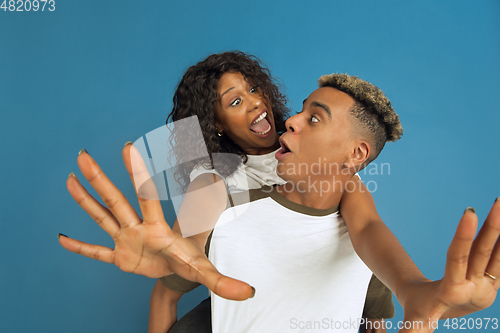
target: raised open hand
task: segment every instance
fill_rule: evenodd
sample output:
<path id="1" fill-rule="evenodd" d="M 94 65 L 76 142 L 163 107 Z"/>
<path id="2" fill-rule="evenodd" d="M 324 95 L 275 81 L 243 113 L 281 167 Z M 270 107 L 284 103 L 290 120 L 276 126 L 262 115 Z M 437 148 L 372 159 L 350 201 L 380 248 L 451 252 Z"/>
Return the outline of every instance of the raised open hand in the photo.
<path id="1" fill-rule="evenodd" d="M 131 144 L 126 144 L 122 152 L 125 165 L 133 182 L 140 191 L 138 198 L 143 220 L 137 214 L 124 196 L 107 177 L 96 162 L 83 150 L 79 155 L 77 161 L 81 172 L 102 199 L 106 207 L 102 205 L 86 191 L 74 174 L 69 175 L 67 182 L 68 190 L 77 203 L 112 237 L 115 243 L 114 249 L 82 242 L 65 236 L 59 237 L 60 244 L 68 250 L 97 260 L 114 264 L 124 271 L 155 278 L 175 273 L 189 280 L 199 282 L 221 297 L 234 300 L 243 300 L 251 297 L 253 290 L 248 284 L 220 274 L 210 262 L 202 250 L 192 241 L 171 230 L 164 218 L 156 189 L 142 160 L 139 153 Z"/>
<path id="2" fill-rule="evenodd" d="M 474 239 L 477 228 L 477 217 L 473 209 L 467 209 L 462 217 L 448 251 L 444 277 L 440 280 L 418 285 L 413 289 L 404 305 L 405 317 L 408 321 L 419 320 L 424 322 L 424 330 L 407 330 L 413 332 L 432 332 L 432 328 L 427 321 L 447 318 L 464 316 L 486 308 L 493 304 L 500 286 L 500 243 L 499 239 L 500 229 L 500 200 L 497 199 L 476 238 Z"/>
<path id="3" fill-rule="evenodd" d="M 497 199 L 476 238 L 474 236 L 477 226 L 477 217 L 473 211 L 467 210 L 464 215 L 449 249 L 444 278 L 442 279 L 441 294 L 442 302 L 450 307 L 443 317 L 453 317 L 462 316 L 489 307 L 495 300 L 500 284 L 500 245 L 499 239 L 500 229 L 500 200 Z"/>

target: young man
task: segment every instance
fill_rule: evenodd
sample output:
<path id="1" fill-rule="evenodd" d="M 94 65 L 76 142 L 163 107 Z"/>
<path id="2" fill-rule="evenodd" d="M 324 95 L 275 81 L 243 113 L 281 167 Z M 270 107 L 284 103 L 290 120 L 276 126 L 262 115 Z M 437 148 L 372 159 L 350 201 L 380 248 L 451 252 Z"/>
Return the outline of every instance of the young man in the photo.
<path id="1" fill-rule="evenodd" d="M 357 284 L 366 286 L 366 277 L 362 274 L 345 274 L 350 269 L 357 270 L 349 264 L 347 252 L 339 260 L 334 249 L 353 252 L 348 234 L 343 239 L 346 243 L 339 242 L 332 234 L 338 232 L 338 215 L 335 211 L 344 192 L 346 183 L 350 182 L 350 188 L 360 185 L 352 183 L 352 177 L 360 168 L 376 158 L 386 142 L 398 140 L 403 131 L 397 116 L 383 92 L 367 82 L 345 75 L 324 76 L 320 81 L 320 85 L 325 87 L 314 92 L 304 103 L 303 112 L 287 120 L 287 132 L 280 138 L 284 149 L 275 156 L 279 160 L 277 173 L 287 181 L 287 185 L 277 187 L 275 191 L 251 191 L 252 204 L 246 206 L 244 214 L 214 231 L 211 246 L 210 259 L 223 274 L 241 279 L 255 286 L 257 282 L 252 283 L 252 268 L 265 266 L 269 259 L 280 262 L 279 266 L 285 273 L 299 266 L 304 274 L 295 273 L 291 275 L 270 277 L 268 272 L 262 277 L 270 283 L 258 286 L 261 291 L 253 301 L 240 304 L 225 301 L 216 297 L 212 301 L 215 312 L 213 316 L 213 327 L 216 332 L 235 331 L 236 326 L 245 331 L 260 329 L 246 327 L 241 318 L 247 317 L 249 322 L 257 322 L 269 331 L 281 331 L 287 327 L 282 321 L 286 318 L 317 318 L 328 313 L 338 321 L 342 318 L 360 318 L 359 304 L 366 292 L 366 288 L 357 288 Z M 174 291 L 184 293 L 194 288 L 197 284 L 179 281 L 178 277 L 172 276 L 161 279 L 165 286 Z M 241 207 L 225 210 L 217 225 L 228 222 L 228 217 Z M 279 304 L 312 304 L 295 315 L 293 308 Z M 265 314 L 267 324 L 262 320 L 254 320 L 270 306 L 274 315 Z M 344 158 L 349 151 L 362 160 L 348 162 Z M 348 304 L 340 303 L 345 290 L 350 291 Z M 151 314 L 155 312 L 156 304 L 172 304 L 163 299 L 152 305 Z M 232 200 L 245 205 L 249 199 L 240 200 L 237 195 Z M 271 271 L 272 265 L 258 271 L 257 275 Z M 181 296 L 167 291 L 167 300 Z M 349 95 L 337 89 L 344 90 L 357 97 L 356 103 Z M 227 318 L 238 318 L 234 327 Z M 317 210 L 318 206 L 324 208 L 335 208 L 327 211 Z M 291 227 L 295 218 L 300 228 Z M 327 270 L 331 272 L 343 272 L 343 274 L 324 274 Z M 349 212 L 344 209 L 345 216 L 361 212 Z M 200 331 L 199 327 L 191 327 L 188 331 Z M 273 242 L 268 240 L 267 234 L 273 234 Z M 175 326 L 174 333 L 182 325 L 182 321 Z M 349 229 L 361 228 L 356 225 L 348 225 Z M 300 203 L 304 199 L 303 205 L 287 204 L 291 202 Z M 294 289 L 280 288 L 281 283 Z M 315 262 L 314 266 L 308 267 L 306 262 Z M 309 214 L 313 214 L 313 222 L 309 221 Z M 227 261 L 228 257 L 234 258 L 236 262 Z M 272 205 L 274 199 L 281 204 Z M 286 266 L 287 258 L 293 259 Z M 238 270 L 238 263 L 245 263 Z M 286 300 L 284 294 L 293 297 Z M 340 224 L 345 228 L 344 222 L 340 219 Z M 304 299 L 297 298 L 297 294 L 302 295 Z M 368 207 L 359 204 L 350 206 Z M 301 213 L 294 213 L 294 207 Z M 325 260 L 320 266 L 321 258 Z"/>
<path id="2" fill-rule="evenodd" d="M 378 89 L 355 78 L 333 75 L 320 80 L 322 87 L 313 92 L 305 101 L 303 111 L 287 121 L 287 131 L 281 138 L 283 149 L 276 155 L 279 160 L 278 172 L 289 184 L 270 190 L 261 191 L 253 212 L 263 214 L 259 220 L 267 223 L 252 229 L 255 218 L 239 216 L 237 222 L 227 223 L 215 229 L 211 246 L 211 259 L 223 273 L 256 284 L 256 295 L 252 300 L 238 303 L 215 298 L 213 306 L 215 322 L 214 330 L 229 328 L 238 331 L 238 321 L 226 322 L 227 315 L 244 315 L 245 329 L 263 331 L 270 327 L 275 331 L 296 330 L 303 323 L 333 316 L 328 309 L 317 309 L 307 315 L 302 312 L 304 304 L 309 299 L 316 299 L 316 306 L 326 298 L 336 302 L 331 295 L 340 291 L 329 287 L 327 280 L 336 277 L 349 284 L 351 278 L 368 281 L 369 272 L 350 248 L 350 244 L 368 267 L 392 290 L 405 310 L 405 320 L 422 322 L 423 331 L 433 331 L 431 322 L 441 318 L 465 315 L 492 305 L 500 284 L 500 243 L 496 244 L 500 228 L 500 203 L 496 202 L 473 244 L 477 220 L 472 210 L 466 210 L 450 247 L 444 279 L 431 282 L 421 274 L 392 234 L 378 218 L 363 225 L 347 225 L 348 235 L 335 211 L 343 192 L 354 173 L 377 156 L 386 140 L 397 136 L 398 127 L 388 102 Z M 150 196 L 142 195 L 139 200 L 145 221 L 140 220 L 117 189 L 109 182 L 97 165 L 86 153 L 77 158 L 82 172 L 110 207 L 111 212 L 101 206 L 84 190 L 75 177 L 69 177 L 68 187 L 75 200 L 114 238 L 116 246 L 114 250 L 87 244 L 65 237 L 59 239 L 61 245 L 71 251 L 117 265 L 122 270 L 152 277 L 164 276 L 174 272 L 190 280 L 204 284 L 216 294 L 228 299 L 243 300 L 255 294 L 255 289 L 247 284 L 220 274 L 193 242 L 171 231 L 165 222 L 158 201 L 143 198 L 155 198 L 152 186 Z M 347 317 L 335 319 L 328 326 L 359 317 L 359 292 L 353 289 L 354 296 L 338 305 Z M 257 249 L 245 247 L 245 236 L 253 241 L 262 240 L 263 251 L 256 251 L 255 259 L 244 254 Z M 124 150 L 125 163 L 130 173 L 130 154 L 137 155 L 135 150 L 127 146 Z M 322 172 L 312 172 L 312 164 L 319 159 L 325 162 Z M 147 171 L 130 175 L 141 183 L 147 182 Z M 287 315 L 286 323 L 266 319 L 275 314 Z M 301 281 L 313 281 L 314 285 L 295 290 Z M 229 210 L 221 215 L 221 223 L 231 220 Z M 274 287 L 283 289 L 270 298 L 265 296 Z M 343 265 L 349 271 L 345 272 L 333 262 L 348 259 Z M 303 247 L 322 255 L 304 256 Z M 374 203 L 357 197 L 361 207 Z M 288 232 L 294 233 L 275 242 L 276 237 Z M 306 226 L 295 218 L 305 214 Z M 296 257 L 303 259 L 299 265 L 294 265 Z M 291 297 L 296 290 L 301 301 Z M 341 326 L 341 332 L 356 328 Z M 285 221 L 278 220 L 283 213 L 288 217 Z M 329 217 L 330 225 L 326 224 L 324 216 Z M 329 240 L 337 245 L 328 248 Z M 261 233 L 252 236 L 251 229 Z M 277 295 L 284 297 L 282 302 L 276 299 Z M 384 141 L 376 134 L 383 132 Z M 309 234 L 319 238 L 308 240 Z M 296 213 L 305 209 L 309 214 Z M 261 309 L 270 301 L 272 306 Z M 266 276 L 266 272 L 273 272 L 274 276 Z M 302 274 L 315 271 L 313 276 Z M 362 210 L 351 214 L 364 214 Z M 332 228 L 331 217 L 336 221 Z M 317 186 L 307 186 L 316 181 Z M 233 237 L 240 237 L 240 244 Z M 315 266 L 312 260 L 319 260 Z"/>

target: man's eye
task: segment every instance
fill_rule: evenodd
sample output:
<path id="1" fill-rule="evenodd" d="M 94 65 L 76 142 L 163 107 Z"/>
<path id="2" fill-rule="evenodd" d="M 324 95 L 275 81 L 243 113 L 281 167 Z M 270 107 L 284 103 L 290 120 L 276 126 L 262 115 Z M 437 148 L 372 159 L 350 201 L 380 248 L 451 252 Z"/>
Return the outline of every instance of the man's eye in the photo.
<path id="1" fill-rule="evenodd" d="M 311 116 L 311 122 L 315 123 L 319 122 L 319 119 L 317 117 L 313 116 Z"/>
<path id="2" fill-rule="evenodd" d="M 240 99 L 238 98 L 234 100 L 230 105 L 231 106 L 236 106 L 240 104 Z"/>

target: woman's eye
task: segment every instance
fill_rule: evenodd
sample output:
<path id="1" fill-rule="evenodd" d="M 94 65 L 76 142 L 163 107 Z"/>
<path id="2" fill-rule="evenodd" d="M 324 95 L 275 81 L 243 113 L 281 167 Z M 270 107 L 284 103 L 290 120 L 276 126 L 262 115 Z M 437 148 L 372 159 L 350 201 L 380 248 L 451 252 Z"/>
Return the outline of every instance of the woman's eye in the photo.
<path id="1" fill-rule="evenodd" d="M 255 86 L 250 89 L 250 93 L 252 93 L 257 92 L 258 88 L 258 86 Z"/>
<path id="2" fill-rule="evenodd" d="M 311 122 L 315 123 L 319 122 L 319 119 L 317 117 L 313 116 L 311 116 Z"/>
<path id="3" fill-rule="evenodd" d="M 240 99 L 238 99 L 240 98 L 236 99 L 229 105 L 232 106 L 236 106 L 240 104 Z"/>

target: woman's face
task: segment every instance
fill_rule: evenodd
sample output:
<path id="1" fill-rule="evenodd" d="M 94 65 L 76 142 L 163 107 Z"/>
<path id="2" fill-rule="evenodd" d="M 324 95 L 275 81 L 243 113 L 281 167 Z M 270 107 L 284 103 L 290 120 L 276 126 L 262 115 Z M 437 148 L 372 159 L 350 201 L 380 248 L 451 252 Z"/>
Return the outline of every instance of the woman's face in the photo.
<path id="1" fill-rule="evenodd" d="M 218 84 L 217 93 L 218 98 L 215 107 L 216 125 L 218 131 L 227 136 L 241 148 L 246 154 L 253 155 L 259 155 L 271 152 L 279 148 L 278 134 L 275 129 L 274 118 L 268 99 L 259 87 L 253 85 L 252 81 L 246 81 L 242 74 L 234 72 L 226 72 L 221 77 Z"/>

